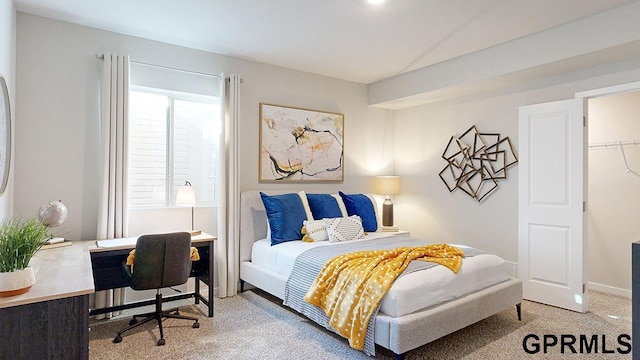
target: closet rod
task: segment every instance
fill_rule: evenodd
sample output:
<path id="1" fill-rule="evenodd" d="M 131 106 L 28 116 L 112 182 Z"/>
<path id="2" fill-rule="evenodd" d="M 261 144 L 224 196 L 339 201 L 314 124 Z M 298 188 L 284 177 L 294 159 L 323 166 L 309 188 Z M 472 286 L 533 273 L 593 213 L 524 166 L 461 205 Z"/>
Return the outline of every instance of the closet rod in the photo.
<path id="1" fill-rule="evenodd" d="M 625 169 L 626 174 L 631 172 L 631 170 L 629 167 L 627 159 L 624 148 L 626 146 L 633 146 L 640 145 L 640 140 L 634 140 L 632 141 L 622 141 L 612 142 L 600 143 L 589 145 L 589 149 L 598 149 L 619 148 L 620 150 L 624 161 Z"/>
<path id="2" fill-rule="evenodd" d="M 606 142 L 589 144 L 588 147 L 590 149 L 598 149 L 617 148 L 621 148 L 627 146 L 635 146 L 640 145 L 640 140 L 633 140 L 631 141 L 618 141 Z"/>
<path id="3" fill-rule="evenodd" d="M 207 77 L 211 77 L 215 78 L 220 79 L 220 75 L 216 75 L 205 73 L 188 70 L 180 69 L 173 68 L 165 66 L 152 64 L 136 61 L 130 60 L 130 63 L 134 63 L 140 65 L 158 68 L 164 69 L 181 72 L 198 75 Z M 104 59 L 104 54 L 95 53 L 95 57 L 98 59 Z"/>

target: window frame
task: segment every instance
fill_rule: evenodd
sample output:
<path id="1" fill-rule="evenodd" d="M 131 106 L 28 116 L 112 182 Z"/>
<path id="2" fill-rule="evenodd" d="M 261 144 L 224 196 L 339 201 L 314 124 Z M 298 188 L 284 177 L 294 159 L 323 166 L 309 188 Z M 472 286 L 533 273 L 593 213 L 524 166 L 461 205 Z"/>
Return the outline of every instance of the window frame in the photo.
<path id="1" fill-rule="evenodd" d="M 197 94 L 177 91 L 130 84 L 129 93 L 138 92 L 166 96 L 168 100 L 166 112 L 166 132 L 167 130 L 166 143 L 167 154 L 165 157 L 166 164 L 165 181 L 165 203 L 161 205 L 153 205 L 149 204 L 141 205 L 127 205 L 131 208 L 138 209 L 152 209 L 177 208 L 182 207 L 175 205 L 174 189 L 174 149 L 175 129 L 174 104 L 175 100 L 206 104 L 211 104 L 221 106 L 221 96 L 216 96 Z M 209 207 L 216 208 L 219 202 L 217 191 L 215 191 L 213 200 L 203 201 L 198 201 L 194 207 Z M 216 175 L 213 182 L 215 188 L 217 188 L 218 180 Z M 127 194 L 129 194 L 129 185 L 127 185 Z M 129 112 L 129 118 L 131 118 L 131 112 Z"/>

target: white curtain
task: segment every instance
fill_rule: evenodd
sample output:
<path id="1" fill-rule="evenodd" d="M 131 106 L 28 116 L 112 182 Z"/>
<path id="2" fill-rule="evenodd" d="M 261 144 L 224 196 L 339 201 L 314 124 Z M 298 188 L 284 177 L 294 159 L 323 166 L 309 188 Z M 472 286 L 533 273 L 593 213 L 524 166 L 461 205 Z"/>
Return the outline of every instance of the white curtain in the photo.
<path id="1" fill-rule="evenodd" d="M 101 89 L 101 115 L 102 169 L 101 174 L 102 184 L 99 203 L 97 234 L 97 239 L 106 239 L 126 237 L 128 231 L 127 176 L 127 133 L 128 111 L 129 81 L 129 56 L 105 53 L 103 61 L 103 69 Z M 100 308 L 124 304 L 124 288 L 96 292 L 94 308 Z M 104 315 L 108 317 L 119 314 L 118 312 Z"/>
<path id="2" fill-rule="evenodd" d="M 221 144 L 221 152 L 223 159 L 220 163 L 220 185 L 218 215 L 218 239 L 216 243 L 216 255 L 218 283 L 218 297 L 234 296 L 237 292 L 239 273 L 239 244 L 238 240 L 239 230 L 239 171 L 238 167 L 239 149 L 239 124 L 240 80 L 238 75 L 226 76 L 222 73 L 221 78 L 222 113 L 223 124 Z"/>

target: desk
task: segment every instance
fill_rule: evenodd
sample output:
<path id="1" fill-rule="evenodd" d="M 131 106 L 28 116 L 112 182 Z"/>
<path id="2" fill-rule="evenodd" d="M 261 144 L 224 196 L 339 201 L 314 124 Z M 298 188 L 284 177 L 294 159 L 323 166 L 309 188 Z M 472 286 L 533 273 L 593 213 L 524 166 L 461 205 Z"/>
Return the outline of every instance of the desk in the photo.
<path id="1" fill-rule="evenodd" d="M 129 287 L 122 273 L 122 264 L 126 259 L 130 251 L 135 248 L 136 237 L 129 240 L 123 239 L 113 240 L 115 246 L 98 247 L 94 241 L 88 248 L 90 255 L 94 282 L 96 291 L 127 287 Z M 193 297 L 197 305 L 201 300 L 208 308 L 208 316 L 213 317 L 214 310 L 213 297 L 213 279 L 214 275 L 213 266 L 214 242 L 217 238 L 204 232 L 199 235 L 192 237 L 192 245 L 198 249 L 200 260 L 193 262 L 190 277 L 195 278 L 195 291 L 175 295 L 163 296 L 163 303 Z M 155 304 L 155 300 L 151 299 L 110 307 L 90 310 L 90 316 L 142 306 Z M 208 293 L 206 298 L 200 294 L 200 282 L 208 285 Z M 99 242 L 103 244 L 110 242 L 111 240 L 106 240 Z"/>
<path id="2" fill-rule="evenodd" d="M 94 293 L 94 286 L 90 258 L 82 243 L 78 241 L 69 246 L 52 249 L 41 250 L 32 258 L 30 265 L 34 269 L 36 283 L 27 293 L 11 297 L 0 298 L 0 359 L 88 359 L 89 343 L 89 294 Z"/>

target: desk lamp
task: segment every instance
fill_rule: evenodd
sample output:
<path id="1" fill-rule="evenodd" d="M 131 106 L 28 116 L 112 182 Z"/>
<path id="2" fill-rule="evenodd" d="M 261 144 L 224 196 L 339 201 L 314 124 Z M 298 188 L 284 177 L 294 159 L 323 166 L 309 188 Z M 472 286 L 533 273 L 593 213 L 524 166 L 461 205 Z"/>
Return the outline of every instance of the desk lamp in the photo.
<path id="1" fill-rule="evenodd" d="M 195 192 L 193 187 L 189 181 L 185 181 L 185 185 L 179 187 L 177 193 L 175 205 L 180 206 L 191 206 L 192 211 L 191 212 L 191 217 L 192 233 L 194 230 L 194 207 L 196 203 L 195 196 Z"/>

